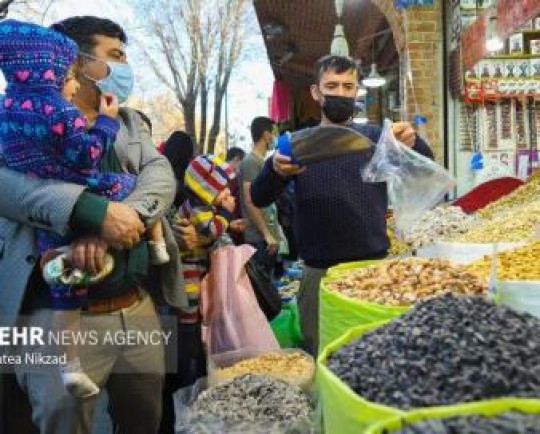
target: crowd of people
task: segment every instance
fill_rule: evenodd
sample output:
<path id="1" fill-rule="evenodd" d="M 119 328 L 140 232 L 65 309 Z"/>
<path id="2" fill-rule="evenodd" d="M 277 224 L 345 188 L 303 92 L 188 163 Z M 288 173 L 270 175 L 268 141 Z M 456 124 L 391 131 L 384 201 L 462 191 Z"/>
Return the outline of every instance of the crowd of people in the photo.
<path id="1" fill-rule="evenodd" d="M 135 77 L 125 54 L 126 34 L 118 24 L 103 18 L 87 16 L 66 19 L 48 28 L 12 20 L 0 21 L 0 68 L 9 83 L 0 104 L 0 247 L 0 326 L 9 327 L 20 325 L 72 331 L 149 331 L 162 329 L 158 312 L 170 314 L 178 321 L 176 369 L 166 375 L 164 345 L 144 345 L 61 348 L 69 357 L 55 370 L 38 370 L 23 364 L 12 366 L 17 383 L 30 402 L 32 423 L 43 434 L 91 433 L 99 390 L 107 391 L 109 414 L 118 433 L 174 433 L 173 392 L 205 375 L 206 357 L 201 335 L 200 284 L 210 266 L 209 251 L 217 240 L 229 234 L 234 243 L 248 243 L 256 249 L 254 259 L 270 278 L 279 277 L 281 256 L 297 252 L 306 265 L 298 298 L 306 350 L 316 356 L 318 337 L 318 287 L 327 268 L 341 262 L 385 257 L 387 253 L 386 216 L 388 202 L 385 184 L 365 184 L 359 171 L 371 158 L 373 149 L 302 166 L 275 150 L 279 127 L 268 117 L 256 116 L 251 123 L 252 149 L 247 155 L 240 148 L 229 148 L 226 158 L 198 153 L 190 136 L 180 130 L 172 134 L 159 152 L 153 144 L 148 119 L 137 111 L 120 106 L 131 94 Z M 357 65 L 347 57 L 325 56 L 316 65 L 311 94 L 321 107 L 322 124 L 349 126 L 376 143 L 381 129 L 351 123 L 358 83 Z M 393 125 L 395 137 L 414 150 L 433 159 L 433 153 L 407 122 Z M 4 432 L 24 432 L 24 421 L 0 412 Z M 3 375 L 1 396 L 3 411 L 16 384 Z M 51 355 L 60 349 L 38 344 L 30 350 Z"/>

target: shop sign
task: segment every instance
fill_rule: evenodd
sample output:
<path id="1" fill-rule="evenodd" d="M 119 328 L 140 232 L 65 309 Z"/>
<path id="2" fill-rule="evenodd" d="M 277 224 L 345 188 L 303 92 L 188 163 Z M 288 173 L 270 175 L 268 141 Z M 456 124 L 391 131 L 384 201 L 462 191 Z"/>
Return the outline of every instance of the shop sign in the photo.
<path id="1" fill-rule="evenodd" d="M 398 8 L 403 9 L 411 7 L 420 6 L 433 6 L 434 4 L 434 0 L 395 0 L 395 7 Z"/>
<path id="2" fill-rule="evenodd" d="M 466 28 L 463 33 L 461 38 L 463 62 L 463 66 L 465 70 L 469 70 L 473 68 L 475 64 L 485 57 L 487 53 L 486 44 L 486 32 L 488 19 L 486 13 L 482 13 L 475 22 Z"/>
<path id="3" fill-rule="evenodd" d="M 540 0 L 499 0 L 497 6 L 497 12 L 498 32 L 501 38 L 506 38 L 516 31 L 520 29 L 529 21 L 536 17 L 540 12 Z"/>

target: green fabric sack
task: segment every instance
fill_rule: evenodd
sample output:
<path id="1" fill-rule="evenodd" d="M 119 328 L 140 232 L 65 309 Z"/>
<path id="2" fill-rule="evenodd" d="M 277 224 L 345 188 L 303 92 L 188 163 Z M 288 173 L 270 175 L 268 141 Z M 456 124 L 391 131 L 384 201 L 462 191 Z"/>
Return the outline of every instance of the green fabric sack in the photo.
<path id="1" fill-rule="evenodd" d="M 329 356 L 344 345 L 356 339 L 366 332 L 384 324 L 389 321 L 383 321 L 377 323 L 355 327 L 324 348 L 319 356 L 317 364 L 317 384 L 322 405 L 324 428 L 326 434 L 359 434 L 364 432 L 380 421 L 389 419 L 390 417 L 403 416 L 405 412 L 394 408 L 369 402 L 359 396 L 327 368 L 326 364 Z"/>
<path id="2" fill-rule="evenodd" d="M 320 348 L 323 348 L 344 334 L 347 330 L 357 326 L 371 324 L 375 322 L 392 319 L 407 311 L 409 307 L 384 306 L 379 304 L 364 302 L 352 299 L 327 289 L 327 284 L 353 269 L 362 268 L 379 263 L 381 261 L 364 261 L 342 264 L 329 269 L 326 276 L 321 282 L 320 295 L 319 319 L 320 335 Z"/>
<path id="3" fill-rule="evenodd" d="M 487 416 L 494 416 L 511 411 L 519 411 L 523 413 L 533 414 L 540 413 L 540 400 L 536 399 L 510 398 L 502 398 L 500 399 L 488 400 L 456 405 L 417 410 L 408 412 L 404 415 L 397 416 L 381 422 L 369 429 L 365 434 L 390 434 L 410 424 L 422 421 L 428 419 L 435 419 L 476 414 Z"/>
<path id="4" fill-rule="evenodd" d="M 281 348 L 291 348 L 298 347 L 302 341 L 302 335 L 300 325 L 298 308 L 296 300 L 293 300 L 284 304 L 281 311 L 270 323 L 272 329 L 279 343 Z"/>

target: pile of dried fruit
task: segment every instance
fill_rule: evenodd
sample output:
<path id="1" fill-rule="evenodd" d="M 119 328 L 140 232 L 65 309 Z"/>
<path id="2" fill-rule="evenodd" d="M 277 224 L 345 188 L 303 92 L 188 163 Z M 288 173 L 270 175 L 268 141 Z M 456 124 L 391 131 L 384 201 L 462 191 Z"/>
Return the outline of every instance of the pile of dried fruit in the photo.
<path id="1" fill-rule="evenodd" d="M 497 279 L 504 281 L 540 281 L 540 242 L 536 242 L 514 250 L 498 253 L 497 257 L 498 261 L 497 266 Z M 486 278 L 490 276 L 492 259 L 490 255 L 483 258 L 470 264 L 466 268 L 468 271 L 481 277 Z"/>
<path id="2" fill-rule="evenodd" d="M 207 389 L 201 393 L 191 407 L 191 418 L 193 422 L 200 421 L 208 421 L 236 423 L 249 422 L 256 423 L 265 422 L 285 422 L 290 425 L 304 421 L 308 421 L 312 410 L 308 397 L 303 393 L 299 387 L 291 385 L 285 382 L 267 377 L 252 375 L 243 375 L 229 382 Z M 245 426 L 249 433 L 250 424 Z M 268 424 L 266 432 L 270 432 Z"/>
<path id="3" fill-rule="evenodd" d="M 215 369 L 211 373 L 212 381 L 219 382 L 233 379 L 246 374 L 264 375 L 291 383 L 297 385 L 304 385 L 310 382 L 314 374 L 315 368 L 314 362 L 312 358 L 303 352 L 294 350 L 289 352 L 271 352 L 243 360 L 228 367 Z"/>
<path id="4" fill-rule="evenodd" d="M 477 212 L 478 215 L 483 218 L 491 218 L 496 215 L 510 210 L 516 207 L 520 207 L 531 203 L 538 200 L 540 197 L 540 176 L 530 180 L 518 188 L 511 193 L 492 203 Z"/>
<path id="5" fill-rule="evenodd" d="M 528 205 L 511 209 L 507 212 L 498 215 L 476 226 L 466 233 L 452 239 L 455 241 L 465 243 L 481 243 L 504 242 L 517 242 L 529 239 L 534 236 L 538 224 L 540 224 L 540 202 L 533 202 Z"/>
<path id="6" fill-rule="evenodd" d="M 540 320 L 527 314 L 521 314 L 507 307 L 497 305 L 483 297 L 458 296 L 447 294 L 418 303 L 413 309 L 387 324 L 371 331 L 340 349 L 329 358 L 328 368 L 359 395 L 370 401 L 404 409 L 453 404 L 507 396 L 540 398 Z"/>
<path id="7" fill-rule="evenodd" d="M 415 249 L 425 246 L 446 238 L 465 233 L 478 222 L 478 218 L 463 212 L 460 207 L 454 206 L 438 207 L 434 209 L 426 211 L 407 231 L 405 235 L 405 240 Z"/>
<path id="8" fill-rule="evenodd" d="M 489 417 L 478 415 L 461 416 L 442 419 L 431 419 L 409 425 L 397 431 L 393 431 L 392 434 L 416 434 L 420 433 L 439 434 L 469 433 L 480 434 L 540 434 L 540 414 L 526 414 L 515 412 L 509 412 L 496 416 Z"/>
<path id="9" fill-rule="evenodd" d="M 397 237 L 395 233 L 395 229 L 389 227 L 387 230 L 387 235 L 389 239 L 390 245 L 388 252 L 388 256 L 398 256 L 407 254 L 411 252 L 411 246 L 407 243 L 401 240 Z"/>
<path id="10" fill-rule="evenodd" d="M 341 275 L 327 284 L 328 289 L 354 299 L 391 306 L 406 306 L 414 304 L 420 300 L 449 292 L 461 294 L 481 294 L 487 290 L 487 283 L 483 280 L 472 274 L 465 271 L 464 267 L 453 265 L 448 260 L 434 259 L 408 258 L 390 260 L 368 267 L 351 270 Z"/>

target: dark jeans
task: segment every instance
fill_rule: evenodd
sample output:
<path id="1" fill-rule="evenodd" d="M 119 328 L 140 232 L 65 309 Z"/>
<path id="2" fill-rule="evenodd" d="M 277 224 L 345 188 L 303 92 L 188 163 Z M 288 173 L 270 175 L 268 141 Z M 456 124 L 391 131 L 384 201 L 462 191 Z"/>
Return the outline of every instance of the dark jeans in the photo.
<path id="1" fill-rule="evenodd" d="M 201 322 L 195 324 L 178 324 L 178 344 L 177 367 L 177 373 L 172 373 L 166 374 L 163 401 L 163 414 L 159 434 L 175 434 L 174 425 L 175 419 L 173 398 L 172 396 L 177 390 L 191 385 L 200 378 L 206 376 L 206 356 L 201 336 Z"/>
<path id="2" fill-rule="evenodd" d="M 270 255 L 267 250 L 267 243 L 263 241 L 255 243 L 250 244 L 256 249 L 256 251 L 253 257 L 258 264 L 273 278 L 275 274 L 276 265 L 278 261 L 278 254 Z"/>

